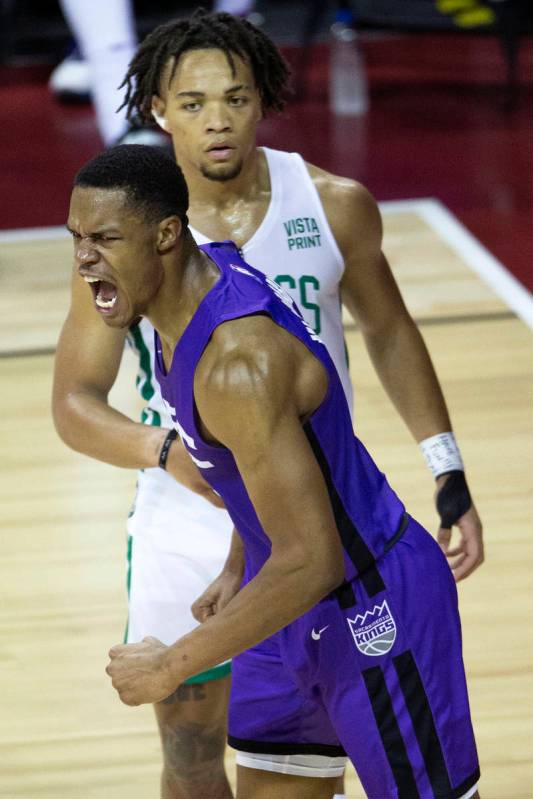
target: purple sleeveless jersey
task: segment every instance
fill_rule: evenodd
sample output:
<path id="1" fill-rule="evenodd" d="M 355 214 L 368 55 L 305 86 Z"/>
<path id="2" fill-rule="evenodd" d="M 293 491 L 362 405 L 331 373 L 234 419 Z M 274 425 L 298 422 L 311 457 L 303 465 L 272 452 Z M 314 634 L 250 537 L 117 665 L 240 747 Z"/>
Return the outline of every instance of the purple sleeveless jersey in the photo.
<path id="1" fill-rule="evenodd" d="M 197 428 L 194 409 L 193 388 L 195 369 L 215 328 L 225 321 L 261 312 L 269 315 L 274 322 L 302 341 L 327 369 L 330 387 L 323 402 L 304 428 L 326 481 L 344 549 L 347 580 L 360 575 L 370 596 L 383 589 L 383 585 L 375 563 L 400 527 L 404 514 L 404 507 L 359 440 L 354 436 L 349 409 L 339 377 L 325 347 L 313 330 L 306 325 L 292 299 L 274 282 L 244 262 L 233 243 L 212 243 L 200 247 L 219 266 L 221 277 L 204 298 L 176 347 L 170 372 L 166 374 L 163 362 L 159 337 L 155 333 L 156 375 L 165 401 L 185 446 L 206 480 L 223 498 L 229 513 L 245 543 L 252 575 L 260 569 L 270 552 L 270 543 L 261 526 L 229 450 L 205 443 Z"/>
<path id="2" fill-rule="evenodd" d="M 469 799 L 475 791 L 479 773 L 463 665 L 456 588 L 446 560 L 430 535 L 405 513 L 404 507 L 353 432 L 349 410 L 339 378 L 323 343 L 305 324 L 290 298 L 274 283 L 243 261 L 232 242 L 201 247 L 220 269 L 220 279 L 205 296 L 176 346 L 169 374 L 165 372 L 159 337 L 155 337 L 156 375 L 175 426 L 202 475 L 222 497 L 246 548 L 246 580 L 252 579 L 270 555 L 270 543 L 259 522 L 230 451 L 204 443 L 196 425 L 193 394 L 195 368 L 215 328 L 225 321 L 261 312 L 302 341 L 327 369 L 330 384 L 325 399 L 304 428 L 326 482 L 344 554 L 346 579 L 340 588 L 274 635 L 233 659 L 233 676 L 229 715 L 229 742 L 236 750 L 239 765 L 270 769 L 263 759 L 282 760 L 285 773 L 332 776 L 342 771 L 345 753 L 352 759 L 368 799 Z"/>

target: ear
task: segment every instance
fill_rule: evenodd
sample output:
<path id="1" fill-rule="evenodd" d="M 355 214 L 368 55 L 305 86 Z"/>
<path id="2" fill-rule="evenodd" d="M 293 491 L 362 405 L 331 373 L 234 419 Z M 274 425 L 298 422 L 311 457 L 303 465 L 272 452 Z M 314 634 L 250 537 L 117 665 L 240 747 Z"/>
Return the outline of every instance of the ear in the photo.
<path id="1" fill-rule="evenodd" d="M 178 216 L 172 216 L 162 220 L 159 224 L 156 242 L 157 250 L 160 255 L 168 254 L 179 242 L 183 229 L 183 224 Z"/>
<path id="2" fill-rule="evenodd" d="M 157 95 L 152 95 L 152 102 L 151 113 L 156 122 L 164 131 L 169 132 L 169 126 L 165 116 L 166 106 L 165 102 Z"/>

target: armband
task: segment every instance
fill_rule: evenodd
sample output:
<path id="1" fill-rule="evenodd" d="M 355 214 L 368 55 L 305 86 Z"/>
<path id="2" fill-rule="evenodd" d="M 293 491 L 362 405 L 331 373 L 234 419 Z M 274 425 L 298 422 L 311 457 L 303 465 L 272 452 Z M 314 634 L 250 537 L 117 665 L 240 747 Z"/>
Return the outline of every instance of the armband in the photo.
<path id="1" fill-rule="evenodd" d="M 435 478 L 442 474 L 454 471 L 464 471 L 461 455 L 452 432 L 443 432 L 431 437 L 424 439 L 419 445 L 426 460 L 428 467 Z"/>
<path id="2" fill-rule="evenodd" d="M 159 456 L 159 467 L 166 471 L 166 466 L 169 452 L 172 442 L 176 439 L 177 435 L 177 431 L 174 429 L 170 429 L 167 434 L 163 442 Z"/>

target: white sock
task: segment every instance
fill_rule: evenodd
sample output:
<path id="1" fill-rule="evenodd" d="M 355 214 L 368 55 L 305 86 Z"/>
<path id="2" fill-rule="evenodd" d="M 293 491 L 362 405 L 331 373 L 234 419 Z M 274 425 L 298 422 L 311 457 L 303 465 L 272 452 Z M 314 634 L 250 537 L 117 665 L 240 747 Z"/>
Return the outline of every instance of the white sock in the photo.
<path id="1" fill-rule="evenodd" d="M 125 132 L 127 125 L 124 108 L 118 115 L 116 110 L 123 100 L 124 90 L 118 91 L 118 87 L 122 81 L 136 49 L 137 44 L 131 0 L 60 0 L 60 4 L 65 17 L 75 37 L 80 50 L 89 65 L 91 77 L 91 88 L 99 132 L 106 146 L 111 144 Z"/>

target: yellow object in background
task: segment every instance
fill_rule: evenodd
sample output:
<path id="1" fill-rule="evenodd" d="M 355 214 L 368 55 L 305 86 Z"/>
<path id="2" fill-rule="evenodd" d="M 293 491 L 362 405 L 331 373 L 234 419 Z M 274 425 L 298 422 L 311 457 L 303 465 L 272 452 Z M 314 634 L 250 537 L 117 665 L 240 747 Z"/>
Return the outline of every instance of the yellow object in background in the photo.
<path id="1" fill-rule="evenodd" d="M 478 5 L 477 0 L 436 0 L 436 5 L 438 10 L 445 14 L 449 15 L 466 10 Z"/>
<path id="2" fill-rule="evenodd" d="M 442 13 L 453 17 L 455 24 L 459 27 L 468 28 L 494 24 L 496 20 L 496 16 L 493 10 L 479 0 L 435 0 L 437 9 Z"/>

